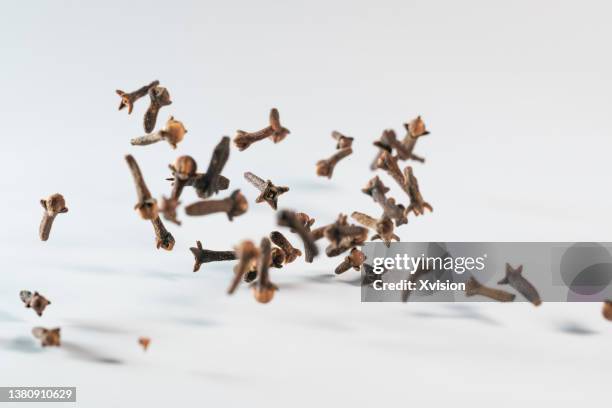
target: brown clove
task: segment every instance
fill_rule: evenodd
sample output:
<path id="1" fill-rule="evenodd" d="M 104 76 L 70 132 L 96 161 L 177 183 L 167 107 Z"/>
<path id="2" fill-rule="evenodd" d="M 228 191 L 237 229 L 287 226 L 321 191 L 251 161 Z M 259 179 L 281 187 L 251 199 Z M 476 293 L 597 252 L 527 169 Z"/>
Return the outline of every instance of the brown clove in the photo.
<path id="1" fill-rule="evenodd" d="M 126 107 L 128 108 L 128 114 L 132 114 L 133 106 L 134 102 L 148 94 L 149 90 L 159 85 L 159 81 L 155 80 L 149 84 L 142 87 L 133 92 L 127 93 L 121 90 L 116 90 L 116 93 L 121 97 L 121 101 L 118 110 L 121 110 Z"/>
<path id="2" fill-rule="evenodd" d="M 151 340 L 149 337 L 139 337 L 138 342 L 138 343 L 143 349 L 143 351 L 147 351 L 150 344 Z"/>
<path id="3" fill-rule="evenodd" d="M 426 130 L 425 124 L 421 118 L 421 116 L 419 116 L 407 124 L 404 124 L 404 126 L 407 131 L 407 133 L 402 143 L 404 147 L 404 151 L 408 153 L 410 159 L 421 162 L 425 162 L 425 159 L 421 157 L 414 154 L 414 148 L 418 139 L 419 138 L 429 134 L 429 131 Z"/>
<path id="4" fill-rule="evenodd" d="M 201 241 L 196 241 L 196 247 L 191 247 L 190 250 L 194 256 L 195 260 L 193 272 L 197 272 L 200 268 L 203 263 L 208 263 L 213 262 L 234 260 L 238 259 L 235 251 L 218 251 L 203 249 Z"/>
<path id="5" fill-rule="evenodd" d="M 245 197 L 241 194 L 240 190 L 235 190 L 228 198 L 217 200 L 208 200 L 196 202 L 185 207 L 186 214 L 192 216 L 201 216 L 220 212 L 225 213 L 230 221 L 232 221 L 234 217 L 240 216 L 246 212 L 248 208 L 248 203 Z"/>
<path id="6" fill-rule="evenodd" d="M 252 241 L 248 240 L 242 242 L 235 248 L 235 252 L 238 262 L 234 269 L 234 276 L 227 292 L 229 294 L 233 294 L 240 283 L 248 274 L 251 270 L 253 265 L 259 256 L 259 250 Z"/>
<path id="7" fill-rule="evenodd" d="M 158 208 L 156 200 L 152 197 L 150 192 L 147 187 L 139 167 L 134 157 L 130 155 L 126 155 L 125 157 L 135 182 L 138 197 L 138 201 L 135 208 L 143 219 L 151 221 L 153 225 L 156 236 L 156 247 L 170 251 L 174 246 L 175 241 L 171 233 L 167 231 L 163 223 L 159 217 Z"/>
<path id="8" fill-rule="evenodd" d="M 185 186 L 196 176 L 197 168 L 197 163 L 191 156 L 185 155 L 177 158 L 174 163 L 168 166 L 172 173 L 173 178 L 168 180 L 173 180 L 171 198 L 177 200 L 179 199 Z"/>
<path id="9" fill-rule="evenodd" d="M 465 293 L 466 297 L 470 297 L 479 295 L 501 302 L 511 302 L 515 300 L 515 295 L 506 291 L 498 289 L 491 288 L 483 285 L 477 281 L 474 277 L 470 277 L 466 283 Z"/>
<path id="10" fill-rule="evenodd" d="M 364 262 L 365 262 L 366 258 L 365 254 L 360 250 L 355 247 L 353 247 L 349 255 L 345 257 L 344 261 L 337 266 L 335 270 L 335 274 L 339 275 L 345 272 L 351 268 L 357 271 L 359 271 Z"/>
<path id="11" fill-rule="evenodd" d="M 379 204 L 383 210 L 384 214 L 395 221 L 396 228 L 407 223 L 407 210 L 403 205 L 395 203 L 395 199 L 391 198 L 386 198 L 386 193 L 390 190 L 382 182 L 378 176 L 376 176 L 367 183 L 366 187 L 361 191 L 373 198 L 375 202 Z"/>
<path id="12" fill-rule="evenodd" d="M 301 220 L 297 217 L 295 212 L 284 210 L 279 212 L 277 219 L 278 225 L 288 227 L 295 231 L 302 241 L 304 246 L 305 260 L 308 263 L 312 263 L 314 259 L 318 254 L 319 250 L 315 242 L 312 237 L 310 230 L 304 225 L 303 220 Z"/>
<path id="13" fill-rule="evenodd" d="M 390 218 L 384 215 L 379 219 L 374 218 L 366 214 L 356 211 L 352 213 L 351 217 L 361 224 L 378 232 L 370 239 L 375 240 L 379 239 L 383 241 L 386 246 L 389 247 L 392 240 L 400 241 L 399 237 L 394 232 L 394 225 Z"/>
<path id="14" fill-rule="evenodd" d="M 536 306 L 539 306 L 542 302 L 539 294 L 536 289 L 522 274 L 523 266 L 521 265 L 515 269 L 510 264 L 506 263 L 506 276 L 497 283 L 501 285 L 508 284 L 521 294 L 530 302 Z"/>
<path id="15" fill-rule="evenodd" d="M 199 197 L 205 199 L 217 193 L 224 188 L 220 188 L 221 180 L 221 173 L 229 158 L 230 150 L 230 137 L 224 136 L 214 149 L 208 168 L 205 174 L 193 181 L 193 185 Z"/>
<path id="16" fill-rule="evenodd" d="M 283 250 L 285 257 L 284 262 L 287 264 L 292 262 L 298 257 L 302 255 L 302 251 L 292 246 L 288 239 L 279 231 L 274 231 L 270 233 L 270 238 L 273 243 L 278 246 Z"/>
<path id="17" fill-rule="evenodd" d="M 246 132 L 242 130 L 238 130 L 233 142 L 240 151 L 246 150 L 250 145 L 256 142 L 270 137 L 274 143 L 278 143 L 284 139 L 290 132 L 289 130 L 283 127 L 280 123 L 280 118 L 278 109 L 274 108 L 270 110 L 269 119 L 269 125 L 261 130 L 254 132 Z"/>
<path id="18" fill-rule="evenodd" d="M 419 188 L 418 181 L 414 175 L 411 167 L 407 166 L 404 170 L 404 176 L 406 184 L 406 189 L 408 193 L 410 199 L 410 203 L 407 210 L 407 213 L 413 212 L 416 216 L 424 214 L 426 208 L 431 212 L 433 212 L 433 208 L 428 202 L 424 201 Z"/>
<path id="19" fill-rule="evenodd" d="M 322 176 L 331 179 L 335 167 L 339 161 L 353 153 L 352 148 L 348 147 L 340 150 L 329 158 L 324 160 L 321 160 L 316 163 L 316 172 L 318 176 Z"/>
<path id="20" fill-rule="evenodd" d="M 271 282 L 269 278 L 269 266 L 271 262 L 272 253 L 270 240 L 265 236 L 261 241 L 260 245 L 259 256 L 257 262 L 257 280 L 252 286 L 253 295 L 259 303 L 269 303 L 273 298 L 276 290 L 279 288 Z"/>
<path id="21" fill-rule="evenodd" d="M 31 308 L 35 311 L 38 316 L 42 316 L 43 313 L 46 307 L 52 303 L 43 296 L 37 292 L 32 293 L 32 292 L 26 290 L 22 290 L 19 295 L 26 308 Z"/>
<path id="22" fill-rule="evenodd" d="M 64 198 L 60 193 L 50 195 L 47 199 L 41 199 L 40 203 L 45 211 L 39 228 L 39 236 L 42 241 L 47 241 L 50 235 L 50 233 L 55 217 L 59 214 L 68 212 L 68 208 L 66 208 Z"/>
<path id="23" fill-rule="evenodd" d="M 277 201 L 279 196 L 289 191 L 289 187 L 283 186 L 277 186 L 273 184 L 270 180 L 265 181 L 254 174 L 250 172 L 245 172 L 244 176 L 247 181 L 254 186 L 260 191 L 260 195 L 256 199 L 256 203 L 267 202 L 275 211 L 277 208 Z"/>
<path id="24" fill-rule="evenodd" d="M 397 157 L 393 157 L 389 152 L 383 151 L 377 161 L 376 167 L 385 171 L 390 175 L 405 192 L 409 195 L 406 180 L 404 175 L 401 171 L 398 165 L 397 161 Z"/>
<path id="25" fill-rule="evenodd" d="M 41 347 L 53 346 L 58 347 L 61 345 L 60 332 L 60 328 L 47 329 L 42 327 L 34 327 L 32 331 L 33 336 L 41 341 Z"/>
<path id="26" fill-rule="evenodd" d="M 151 221 L 153 225 L 156 238 L 156 249 L 162 248 L 165 250 L 170 251 L 173 249 L 175 242 L 174 238 L 171 234 L 166 228 L 159 216 Z"/>
<path id="27" fill-rule="evenodd" d="M 172 115 L 167 122 L 165 128 L 153 133 L 150 133 L 146 135 L 131 139 L 131 145 L 142 146 L 153 144 L 163 140 L 167 141 L 174 150 L 183 139 L 187 131 L 181 121 L 175 120 Z"/>
<path id="28" fill-rule="evenodd" d="M 272 135 L 270 136 L 274 143 L 278 143 L 286 138 L 287 135 L 290 134 L 290 131 L 282 126 L 280 122 L 280 116 L 278 111 L 276 108 L 272 108 L 269 115 L 269 124 L 273 131 Z"/>
<path id="29" fill-rule="evenodd" d="M 271 251 L 271 254 L 269 267 L 278 268 L 278 269 L 282 268 L 285 263 L 286 259 L 286 255 L 282 248 L 278 247 L 273 247 Z"/>
<path id="30" fill-rule="evenodd" d="M 144 115 L 144 119 L 143 123 L 145 132 L 148 133 L 152 133 L 155 127 L 158 114 L 160 109 L 164 106 L 170 105 L 172 103 L 168 90 L 165 88 L 160 86 L 156 86 L 149 89 L 148 92 L 150 99 L 150 103 L 148 108 Z"/>
<path id="31" fill-rule="evenodd" d="M 354 139 L 355 138 L 346 136 L 341 133 L 337 131 L 333 131 L 332 134 L 332 138 L 337 141 L 336 149 L 339 150 L 347 148 L 351 148 Z"/>

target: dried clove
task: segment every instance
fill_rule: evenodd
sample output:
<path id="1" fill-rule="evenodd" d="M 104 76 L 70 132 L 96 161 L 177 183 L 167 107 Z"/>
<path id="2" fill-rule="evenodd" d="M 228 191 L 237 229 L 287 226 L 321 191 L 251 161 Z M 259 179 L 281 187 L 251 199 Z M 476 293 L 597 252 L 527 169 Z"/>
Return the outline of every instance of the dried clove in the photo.
<path id="1" fill-rule="evenodd" d="M 128 108 L 128 114 L 132 114 L 133 106 L 134 102 L 148 94 L 149 90 L 159 85 L 159 81 L 155 80 L 149 84 L 142 87 L 130 93 L 126 93 L 121 90 L 116 90 L 116 93 L 121 97 L 121 101 L 118 110 L 121 110 L 126 107 Z"/>
<path id="2" fill-rule="evenodd" d="M 156 238 L 156 249 L 162 248 L 165 250 L 170 251 L 173 249 L 175 242 L 174 238 L 171 234 L 165 227 L 159 216 L 151 221 L 153 225 Z"/>
<path id="3" fill-rule="evenodd" d="M 326 177 L 331 179 L 334 169 L 337 163 L 344 158 L 348 156 L 354 151 L 349 147 L 340 150 L 329 158 L 324 160 L 321 160 L 316 163 L 316 172 L 318 176 Z"/>
<path id="4" fill-rule="evenodd" d="M 407 223 L 407 210 L 402 204 L 396 204 L 394 198 L 386 198 L 386 193 L 390 190 L 382 182 L 378 176 L 376 176 L 368 182 L 365 188 L 361 191 L 372 197 L 376 203 L 378 203 L 382 208 L 385 215 L 394 220 L 396 227 Z"/>
<path id="5" fill-rule="evenodd" d="M 410 203 L 408 208 L 407 213 L 413 212 L 416 216 L 424 214 L 426 208 L 431 212 L 433 212 L 432 206 L 428 203 L 424 201 L 419 188 L 418 182 L 416 178 L 413 174 L 412 167 L 408 166 L 404 170 L 404 175 L 406 183 L 408 194 L 410 199 Z"/>
<path id="6" fill-rule="evenodd" d="M 221 212 L 225 213 L 230 221 L 232 221 L 234 217 L 240 216 L 246 212 L 248 208 L 248 203 L 245 197 L 240 192 L 240 190 L 235 190 L 228 198 L 217 200 L 208 200 L 196 202 L 185 207 L 186 214 L 193 216 L 198 216 Z"/>
<path id="7" fill-rule="evenodd" d="M 271 262 L 271 245 L 270 241 L 267 237 L 263 237 L 260 244 L 259 256 L 257 262 L 257 281 L 252 286 L 253 295 L 259 303 L 268 303 L 273 299 L 275 291 L 279 288 L 271 282 L 269 278 L 269 266 Z"/>
<path id="8" fill-rule="evenodd" d="M 278 143 L 286 138 L 287 135 L 290 134 L 290 131 L 282 126 L 280 122 L 280 116 L 278 111 L 276 108 L 272 108 L 269 115 L 269 123 L 273 130 L 271 137 L 274 143 Z"/>
<path id="9" fill-rule="evenodd" d="M 159 206 L 159 212 L 161 212 L 164 218 L 168 221 L 180 226 L 182 222 L 177 219 L 177 209 L 181 202 L 172 198 L 168 198 L 162 195 L 161 203 Z"/>
<path id="10" fill-rule="evenodd" d="M 287 264 L 292 262 L 298 257 L 302 255 L 302 251 L 292 246 L 288 239 L 279 231 L 274 231 L 270 233 L 270 238 L 273 243 L 278 246 L 283 250 L 285 257 L 284 262 Z"/>
<path id="11" fill-rule="evenodd" d="M 512 268 L 510 264 L 506 263 L 506 276 L 497 283 L 501 285 L 508 284 L 521 294 L 530 302 L 536 306 L 538 306 L 542 303 L 539 294 L 536 289 L 522 274 L 523 266 L 521 265 L 517 268 Z"/>
<path id="12" fill-rule="evenodd" d="M 55 217 L 59 214 L 68 212 L 68 208 L 66 208 L 64 198 L 60 193 L 50 195 L 47 199 L 41 199 L 40 203 L 45 211 L 39 228 L 39 236 L 42 241 L 47 241 L 49 237 L 50 233 Z"/>
<path id="13" fill-rule="evenodd" d="M 410 194 L 408 190 L 406 180 L 404 175 L 401 171 L 397 163 L 397 157 L 393 157 L 389 152 L 383 151 L 377 161 L 376 167 L 385 171 L 389 174 L 408 195 Z"/>
<path id="14" fill-rule="evenodd" d="M 282 248 L 277 247 L 273 247 L 271 251 L 271 254 L 269 267 L 278 268 L 282 268 L 285 263 L 286 259 L 286 257 L 285 253 L 282 249 Z"/>
<path id="15" fill-rule="evenodd" d="M 240 151 L 246 150 L 250 145 L 256 142 L 270 137 L 274 143 L 278 143 L 284 139 L 290 132 L 289 130 L 283 127 L 280 123 L 280 118 L 278 109 L 274 108 L 270 110 L 269 119 L 269 125 L 261 130 L 254 132 L 246 132 L 242 130 L 238 130 L 233 142 Z"/>
<path id="16" fill-rule="evenodd" d="M 348 224 L 346 214 L 339 214 L 336 222 L 325 227 L 323 231 L 324 236 L 335 246 L 339 246 L 348 241 L 353 244 L 351 246 L 359 245 L 366 241 L 368 232 L 367 228 L 351 224 Z M 315 230 L 317 235 L 319 234 L 318 229 Z"/>
<path id="17" fill-rule="evenodd" d="M 388 248 L 392 240 L 399 241 L 399 237 L 394 233 L 394 225 L 390 218 L 384 215 L 379 219 L 376 219 L 366 214 L 356 211 L 351 214 L 351 217 L 361 224 L 378 232 L 370 239 L 375 240 L 379 239 L 383 241 Z"/>
<path id="18" fill-rule="evenodd" d="M 606 300 L 605 302 L 604 300 L 603 306 L 602 313 L 605 319 L 612 321 L 612 300 Z"/>
<path id="19" fill-rule="evenodd" d="M 295 231 L 299 236 L 302 241 L 304 246 L 305 260 L 308 263 L 312 263 L 314 259 L 318 254 L 319 250 L 308 228 L 304 225 L 303 220 L 298 218 L 295 212 L 284 210 L 279 212 L 277 219 L 278 225 L 288 227 Z"/>
<path id="20" fill-rule="evenodd" d="M 470 277 L 466 283 L 465 293 L 466 297 L 470 297 L 478 295 L 502 302 L 511 302 L 515 299 L 515 295 L 506 291 L 498 289 L 491 288 L 483 285 L 477 281 L 474 277 Z"/>
<path id="21" fill-rule="evenodd" d="M 408 153 L 410 159 L 421 162 L 425 162 L 425 159 L 413 153 L 418 138 L 429 134 L 425 127 L 425 124 L 421 118 L 421 116 L 419 116 L 407 124 L 404 124 L 404 126 L 407 131 L 407 133 L 402 143 L 404 147 L 404 151 Z"/>
<path id="22" fill-rule="evenodd" d="M 422 116 L 418 116 L 410 122 L 404 125 L 409 134 L 405 137 L 416 138 L 427 135 L 430 133 L 426 128 L 425 124 L 421 117 Z"/>
<path id="23" fill-rule="evenodd" d="M 143 351 L 147 351 L 150 344 L 151 340 L 149 337 L 139 337 L 138 342 L 138 343 L 143 349 Z"/>
<path id="24" fill-rule="evenodd" d="M 159 217 L 158 208 L 156 200 L 152 197 L 150 192 L 147 187 L 139 167 L 134 157 L 130 155 L 126 155 L 125 157 L 135 182 L 137 192 L 138 200 L 135 208 L 143 219 L 151 221 L 153 225 L 156 236 L 156 247 L 170 251 L 174 246 L 175 241 L 172 235 L 166 229 Z"/>
<path id="25" fill-rule="evenodd" d="M 34 327 L 32 331 L 33 336 L 41 341 L 41 347 L 53 346 L 58 347 L 61 345 L 60 332 L 60 328 L 47 329 L 42 327 Z"/>
<path id="26" fill-rule="evenodd" d="M 253 263 L 255 262 L 259 255 L 259 250 L 252 241 L 248 240 L 242 242 L 235 248 L 235 252 L 238 262 L 234 269 L 234 277 L 227 292 L 229 294 L 233 294 L 236 289 L 245 276 L 249 273 L 252 268 Z"/>
<path id="27" fill-rule="evenodd" d="M 341 133 L 337 131 L 333 131 L 332 134 L 332 138 L 337 141 L 336 149 L 341 150 L 339 149 L 351 148 L 354 139 L 355 138 L 346 136 Z"/>
<path id="28" fill-rule="evenodd" d="M 173 179 L 173 188 L 171 197 L 175 199 L 179 199 L 184 187 L 190 179 L 191 179 L 196 175 L 197 169 L 197 163 L 191 156 L 185 155 L 177 158 L 173 164 L 169 165 L 170 170 L 172 171 Z"/>
<path id="29" fill-rule="evenodd" d="M 201 198 L 205 199 L 217 193 L 221 189 L 219 185 L 224 185 L 220 183 L 221 173 L 228 160 L 230 152 L 230 137 L 224 136 L 214 149 L 208 168 L 205 174 L 193 181 L 193 186 L 196 190 L 197 195 Z"/>
<path id="30" fill-rule="evenodd" d="M 203 263 L 207 263 L 221 261 L 227 261 L 234 260 L 238 259 L 235 251 L 218 251 L 203 249 L 201 241 L 196 241 L 196 247 L 191 247 L 190 250 L 194 256 L 195 260 L 193 272 L 197 272 L 200 268 Z"/>
<path id="31" fill-rule="evenodd" d="M 245 172 L 244 176 L 247 181 L 254 186 L 260 191 L 260 195 L 256 199 L 256 203 L 267 202 L 275 211 L 277 208 L 277 201 L 279 196 L 289 191 L 289 187 L 283 186 L 277 186 L 273 184 L 270 180 L 265 181 L 254 174 L 250 172 Z"/>
<path id="32" fill-rule="evenodd" d="M 365 254 L 360 250 L 355 247 L 353 247 L 349 255 L 345 257 L 344 261 L 337 266 L 335 270 L 335 274 L 341 274 L 352 268 L 357 271 L 360 271 L 361 265 L 365 262 L 366 258 Z"/>
<path id="33" fill-rule="evenodd" d="M 174 163 L 168 166 L 172 172 L 173 178 L 169 180 L 173 180 L 173 187 L 171 195 L 171 199 L 178 200 L 184 188 L 188 183 L 191 180 L 195 177 L 197 170 L 197 163 L 191 156 L 186 155 L 177 157 Z"/>
<path id="34" fill-rule="evenodd" d="M 298 212 L 294 214 L 296 215 L 296 217 L 301 225 L 303 225 L 306 230 L 310 232 L 311 226 L 315 223 L 315 219 L 310 217 L 308 214 L 302 212 Z M 296 229 L 290 228 L 291 233 L 296 233 Z"/>
<path id="35" fill-rule="evenodd" d="M 131 145 L 143 146 L 153 144 L 163 140 L 167 141 L 174 150 L 183 139 L 187 131 L 181 121 L 175 120 L 172 115 L 167 122 L 165 128 L 153 133 L 150 133 L 146 135 L 131 139 Z"/>
<path id="36" fill-rule="evenodd" d="M 156 86 L 149 89 L 148 92 L 150 99 L 150 104 L 145 114 L 143 123 L 145 132 L 150 133 L 154 130 L 158 114 L 160 109 L 164 106 L 170 105 L 172 103 L 168 90 L 165 88 L 160 86 Z"/>
<path id="37" fill-rule="evenodd" d="M 316 241 L 324 237 L 325 237 L 325 231 L 329 228 L 333 226 L 344 226 L 348 225 L 347 218 L 348 217 L 344 214 L 339 214 L 339 215 L 334 223 L 329 224 L 319 227 L 315 228 L 312 232 L 313 239 Z"/>
<path id="38" fill-rule="evenodd" d="M 402 160 L 406 160 L 411 158 L 411 153 L 402 142 L 400 142 L 397 138 L 395 131 L 391 129 L 385 129 L 379 139 L 372 144 L 380 148 L 379 155 L 382 154 L 382 151 L 386 151 L 392 153 L 394 149 L 397 153 L 398 158 Z"/>
<path id="39" fill-rule="evenodd" d="M 31 308 L 35 311 L 38 316 L 42 316 L 43 313 L 46 307 L 52 303 L 49 300 L 35 291 L 34 293 L 26 290 L 22 290 L 19 295 L 26 308 Z"/>

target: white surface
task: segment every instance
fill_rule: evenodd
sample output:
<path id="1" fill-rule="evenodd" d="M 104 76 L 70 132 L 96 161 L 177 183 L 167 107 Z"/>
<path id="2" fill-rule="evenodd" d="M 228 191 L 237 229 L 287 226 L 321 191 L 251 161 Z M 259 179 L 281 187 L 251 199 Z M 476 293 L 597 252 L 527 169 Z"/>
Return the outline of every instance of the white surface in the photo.
<path id="1" fill-rule="evenodd" d="M 413 220 L 398 232 L 403 240 L 524 240 L 610 241 L 612 196 L 609 192 L 611 62 L 607 48 L 611 32 L 607 2 L 320 2 L 267 2 L 190 3 L 118 2 L 90 8 L 68 2 L 3 4 L 0 10 L 1 88 L 0 109 L 3 119 L 1 202 L 5 233 L 0 236 L 0 385 L 77 385 L 79 405 L 90 407 L 169 404 L 231 406 L 376 405 L 423 402 L 429 405 L 512 406 L 555 400 L 557 406 L 606 403 L 609 368 L 610 324 L 601 318 L 599 304 L 544 304 L 539 310 L 527 305 L 361 304 L 353 274 L 338 279 L 329 274 L 336 262 L 296 263 L 272 274 L 281 288 L 271 305 L 257 305 L 246 288 L 231 298 L 223 294 L 231 274 L 230 264 L 207 266 L 194 275 L 189 247 L 199 238 L 207 248 L 224 249 L 245 238 L 257 239 L 274 228 L 274 215 L 266 205 L 254 205 L 255 192 L 240 177 L 247 170 L 293 188 L 280 199 L 281 206 L 305 211 L 325 224 L 340 211 L 375 211 L 375 205 L 359 191 L 372 175 L 367 168 L 375 152 L 370 142 L 389 126 L 401 133 L 402 123 L 421 113 L 433 132 L 417 144 L 417 153 L 428 158 L 425 165 L 414 164 L 424 197 L 434 205 L 436 213 Z M 170 192 L 167 166 L 179 154 L 192 154 L 203 169 L 221 135 L 263 127 L 271 106 L 277 106 L 291 135 L 277 146 L 264 140 L 243 152 L 232 151 L 225 175 L 252 200 L 249 212 L 228 225 L 223 215 L 184 220 L 184 227 L 169 226 L 178 243 L 171 254 L 154 250 L 152 228 L 132 211 L 136 196 L 123 155 L 134 153 L 155 196 Z M 129 91 L 156 78 L 170 90 L 174 104 L 160 111 L 159 126 L 173 113 L 190 131 L 176 152 L 163 144 L 136 149 L 128 141 L 141 133 L 145 102 L 140 100 L 131 116 L 117 110 L 116 88 Z M 314 162 L 333 153 L 333 128 L 355 137 L 355 154 L 337 167 L 332 181 L 314 176 Z M 64 193 L 70 213 L 58 217 L 49 243 L 38 242 L 39 199 L 56 191 Z M 64 348 L 40 351 L 29 336 L 32 325 L 62 326 Z M 40 319 L 19 303 L 20 289 L 39 290 L 54 302 Z M 141 334 L 153 338 L 146 354 L 136 343 Z M 384 175 L 396 198 L 402 192 Z M 194 192 L 186 191 L 183 202 L 195 200 Z"/>

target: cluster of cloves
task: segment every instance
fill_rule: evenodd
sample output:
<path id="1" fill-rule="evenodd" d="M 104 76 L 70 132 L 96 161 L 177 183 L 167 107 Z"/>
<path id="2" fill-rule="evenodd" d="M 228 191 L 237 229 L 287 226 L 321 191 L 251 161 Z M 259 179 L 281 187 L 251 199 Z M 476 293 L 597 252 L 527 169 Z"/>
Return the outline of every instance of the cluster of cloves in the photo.
<path id="1" fill-rule="evenodd" d="M 115 90 L 121 99 L 118 110 L 128 107 L 128 114 L 132 113 L 134 103 L 141 98 L 148 95 L 150 100 L 149 105 L 144 115 L 143 125 L 146 135 L 132 139 L 131 144 L 140 146 L 153 144 L 166 139 L 173 149 L 182 141 L 187 131 L 182 122 L 175 120 L 172 115 L 167 122 L 165 128 L 153 133 L 156 125 L 158 115 L 161 108 L 172 104 L 169 92 L 165 87 L 160 86 L 160 82 L 156 80 L 132 92 L 127 93 L 121 90 Z"/>
<path id="2" fill-rule="evenodd" d="M 22 290 L 19 294 L 20 299 L 24 303 L 25 307 L 33 309 L 39 317 L 42 317 L 43 313 L 47 306 L 52 303 L 45 297 L 36 291 L 33 293 L 27 290 Z M 42 327 L 36 327 L 31 330 L 34 337 L 40 340 L 42 347 L 53 346 L 59 347 L 61 345 L 60 338 L 60 328 L 47 329 Z"/>

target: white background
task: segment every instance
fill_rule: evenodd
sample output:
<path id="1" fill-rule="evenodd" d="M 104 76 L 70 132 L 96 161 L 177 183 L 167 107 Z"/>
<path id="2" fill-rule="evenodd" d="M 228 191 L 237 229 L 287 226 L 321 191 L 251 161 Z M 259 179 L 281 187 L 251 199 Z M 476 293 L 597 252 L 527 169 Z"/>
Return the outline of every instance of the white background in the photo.
<path id="1" fill-rule="evenodd" d="M 295 263 L 271 274 L 280 289 L 271 305 L 258 305 L 245 287 L 232 298 L 223 293 L 232 275 L 231 264 L 206 265 L 194 275 L 189 247 L 199 238 L 210 249 L 228 249 L 244 238 L 258 240 L 274 228 L 275 216 L 267 205 L 253 203 L 256 193 L 241 177 L 248 170 L 292 189 L 280 199 L 280 206 L 310 213 L 319 225 L 332 221 L 339 212 L 379 210 L 360 190 L 373 175 L 367 168 L 376 151 L 370 144 L 386 128 L 394 128 L 403 136 L 402 124 L 421 113 L 432 133 L 418 141 L 416 153 L 427 158 L 427 164 L 413 164 L 424 195 L 436 212 L 411 221 L 397 232 L 406 241 L 610 241 L 612 196 L 609 192 L 612 76 L 610 9 L 605 1 L 376 1 L 111 2 L 87 7 L 78 2 L 13 2 L 0 5 L 0 112 L 2 119 L 0 202 L 4 233 L 0 235 L 0 385 L 76 385 L 81 406 L 182 405 L 241 406 L 380 405 L 406 403 L 513 406 L 553 399 L 559 407 L 603 403 L 608 396 L 610 324 L 601 318 L 599 304 L 545 304 L 537 310 L 529 305 L 360 304 L 355 271 L 338 278 L 329 274 L 340 259 Z M 224 174 L 250 199 L 250 211 L 230 224 L 223 215 L 189 219 L 182 213 L 183 227 L 168 226 L 178 242 L 172 253 L 154 249 L 152 228 L 132 210 L 137 197 L 123 155 L 134 154 L 154 195 L 170 193 L 167 165 L 181 154 L 191 154 L 204 170 L 220 136 L 265 127 L 269 109 L 275 105 L 291 135 L 277 146 L 265 140 L 242 152 L 233 149 Z M 115 89 L 132 90 L 157 78 L 169 89 L 174 104 L 161 110 L 158 127 L 172 114 L 190 130 L 175 152 L 165 143 L 134 149 L 128 139 L 141 135 L 146 100 L 137 103 L 132 115 L 118 111 Z M 339 165 L 331 181 L 315 176 L 314 162 L 334 153 L 333 129 L 355 137 L 354 154 Z M 49 243 L 41 243 L 36 235 L 42 212 L 38 200 L 54 192 L 64 193 L 70 212 L 57 218 Z M 64 347 L 41 351 L 29 335 L 33 325 L 62 326 Z M 40 319 L 20 304 L 17 293 L 23 289 L 38 290 L 54 302 Z M 145 355 L 136 343 L 141 334 L 152 337 L 151 347 Z M 396 198 L 405 199 L 391 179 L 382 176 Z M 192 191 L 184 192 L 184 204 L 197 199 Z"/>

